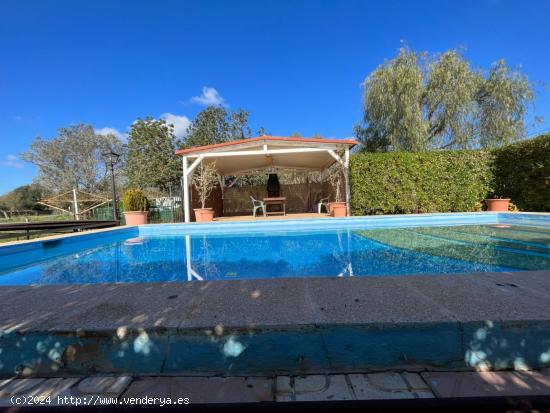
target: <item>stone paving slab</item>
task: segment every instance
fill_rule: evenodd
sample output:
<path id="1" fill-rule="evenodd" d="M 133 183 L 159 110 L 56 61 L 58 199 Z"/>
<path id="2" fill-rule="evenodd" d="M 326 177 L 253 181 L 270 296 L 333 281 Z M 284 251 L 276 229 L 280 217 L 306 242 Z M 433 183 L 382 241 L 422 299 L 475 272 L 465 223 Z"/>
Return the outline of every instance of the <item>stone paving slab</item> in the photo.
<path id="1" fill-rule="evenodd" d="M 414 277 L 402 277 L 401 281 L 417 294 L 420 294 L 430 299 L 433 304 L 450 312 L 457 321 L 464 323 L 486 320 L 498 321 L 549 320 L 550 303 L 547 296 L 537 292 L 540 282 L 540 276 L 545 273 L 546 285 L 550 284 L 549 279 L 550 271 L 533 271 L 513 274 L 518 283 L 509 283 L 509 274 L 503 273 L 503 275 L 492 273 L 488 276 L 481 274 L 470 276 L 466 274 L 459 274 L 449 277 L 439 277 L 435 279 L 424 276 Z"/>
<path id="2" fill-rule="evenodd" d="M 60 396 L 89 397 L 93 396 L 110 397 L 119 397 L 123 392 L 129 386 L 133 379 L 131 376 L 93 376 L 84 379 L 66 391 L 62 392 Z"/>
<path id="3" fill-rule="evenodd" d="M 377 400 L 433 398 L 535 396 L 550 396 L 550 368 L 541 371 L 509 372 L 425 372 L 420 374 L 409 372 L 387 372 L 363 374 L 342 374 L 264 377 L 145 377 L 117 376 L 92 376 L 84 378 L 50 378 L 8 379 L 0 381 L 0 406 L 12 406 L 10 396 L 27 397 L 31 396 L 50 397 L 50 406 L 60 405 L 58 397 L 79 397 L 83 400 L 89 400 L 93 396 L 104 396 L 103 403 L 108 397 L 131 398 L 188 398 L 190 404 L 217 403 L 236 403 L 309 401 Z"/>
<path id="4" fill-rule="evenodd" d="M 81 378 L 62 378 L 40 379 L 30 379 L 14 379 L 10 381 L 0 389 L 0 406 L 13 406 L 12 400 L 12 396 L 17 396 L 23 398 L 36 398 L 34 404 L 46 403 L 46 397 L 52 400 L 44 405 L 56 404 L 58 396 L 62 395 L 75 385 Z M 21 400 L 18 404 L 24 403 Z"/>
<path id="5" fill-rule="evenodd" d="M 433 395 L 427 385 L 422 380 L 418 374 L 413 374 L 409 373 L 407 379 L 400 374 L 395 372 L 389 373 L 359 374 L 353 374 L 349 375 L 352 386 L 358 400 L 387 399 L 433 398 Z"/>
<path id="6" fill-rule="evenodd" d="M 13 405 L 11 401 L 12 396 L 23 395 L 30 391 L 41 383 L 47 379 L 41 378 L 36 378 L 34 379 L 8 379 L 0 381 L 0 407 L 12 406 Z"/>
<path id="7" fill-rule="evenodd" d="M 314 401 L 337 400 L 353 400 L 354 398 L 351 387 L 349 386 L 346 375 L 310 375 L 303 377 L 295 377 L 294 382 L 294 392 L 296 401 Z"/>
<path id="8" fill-rule="evenodd" d="M 422 376 L 430 386 L 436 396 L 441 398 L 456 397 L 487 397 L 510 396 L 546 396 L 550 395 L 550 372 L 525 371 L 527 372 L 434 372 L 422 373 Z"/>
<path id="9" fill-rule="evenodd" d="M 292 377 L 288 376 L 277 376 L 275 380 L 275 400 L 279 402 L 295 401 L 295 398 L 293 386 L 294 381 Z"/>
<path id="10" fill-rule="evenodd" d="M 210 378 L 202 377 L 158 377 L 136 379 L 123 395 L 124 398 L 149 396 L 153 397 L 189 398 L 190 403 L 247 403 L 267 401 L 273 401 L 273 379 L 269 378 L 247 377 Z"/>
<path id="11" fill-rule="evenodd" d="M 377 325 L 385 323 L 428 323 L 432 322 L 500 320 L 548 320 L 548 303 L 540 293 L 542 287 L 550 288 L 550 271 L 513 273 L 519 287 L 498 287 L 499 274 L 443 275 L 384 277 L 256 279 L 191 283 L 145 283 L 77 285 L 8 286 L 0 288 L 0 302 L 6 303 L 0 315 L 0 329 L 18 331 L 81 331 L 114 330 L 122 325 L 131 328 L 212 328 L 220 324 L 227 328 L 243 328 L 267 326 L 354 324 Z M 503 272 L 503 281 L 508 282 L 510 275 Z"/>
<path id="12" fill-rule="evenodd" d="M 487 273 L 482 276 L 485 280 L 489 280 L 495 284 L 503 284 L 500 288 L 513 287 L 514 284 L 530 293 L 528 294 L 535 294 L 543 297 L 543 299 L 547 297 L 550 292 L 550 285 L 548 282 L 548 275 L 543 271 L 522 271 L 520 272 Z"/>
<path id="13" fill-rule="evenodd" d="M 420 398 L 434 398 L 431 390 L 417 373 L 405 373 L 389 372 L 387 373 L 359 374 L 339 375 L 310 375 L 301 377 L 281 376 L 276 377 L 276 401 L 284 402 L 289 401 L 359 400 L 415 399 Z"/>

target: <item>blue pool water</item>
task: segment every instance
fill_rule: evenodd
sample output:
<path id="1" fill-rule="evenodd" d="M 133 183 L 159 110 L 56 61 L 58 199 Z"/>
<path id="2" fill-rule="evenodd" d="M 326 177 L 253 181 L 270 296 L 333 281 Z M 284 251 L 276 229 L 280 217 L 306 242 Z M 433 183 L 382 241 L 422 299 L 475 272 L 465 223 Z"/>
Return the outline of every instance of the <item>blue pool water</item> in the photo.
<path id="1" fill-rule="evenodd" d="M 488 224 L 484 225 L 427 226 L 400 228 L 338 228 L 322 230 L 278 230 L 230 233 L 156 234 L 141 233 L 138 229 L 109 232 L 99 238 L 85 238 L 76 241 L 41 243 L 40 248 L 0 255 L 0 285 L 178 281 L 221 280 L 291 277 L 380 276 L 391 275 L 510 271 L 550 269 L 550 228 L 529 226 Z"/>

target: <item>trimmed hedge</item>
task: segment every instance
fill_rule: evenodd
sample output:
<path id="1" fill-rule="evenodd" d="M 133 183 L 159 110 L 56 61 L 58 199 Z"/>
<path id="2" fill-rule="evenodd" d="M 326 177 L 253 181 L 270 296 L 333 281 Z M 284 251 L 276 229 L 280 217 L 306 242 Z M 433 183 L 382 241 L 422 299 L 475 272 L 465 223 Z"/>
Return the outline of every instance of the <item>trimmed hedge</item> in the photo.
<path id="1" fill-rule="evenodd" d="M 510 197 L 520 210 L 550 212 L 550 133 L 534 139 L 514 144 L 495 150 L 494 173 L 495 180 L 494 188 L 497 195 Z"/>
<path id="2" fill-rule="evenodd" d="M 550 211 L 550 134 L 490 151 L 481 150 L 461 151 L 443 151 L 418 153 L 402 152 L 376 153 L 360 153 L 351 157 L 351 167 L 350 176 L 352 197 L 351 202 L 351 210 L 354 215 L 440 212 L 463 212 L 476 210 L 489 193 L 494 192 L 497 196 L 510 197 L 520 210 L 529 211 Z"/>
<path id="3" fill-rule="evenodd" d="M 492 154 L 487 151 L 439 151 L 418 153 L 400 152 L 378 153 L 360 153 L 351 157 L 350 179 L 352 188 L 351 210 L 354 215 L 441 212 L 473 211 L 476 207 L 476 203 L 484 199 L 492 184 Z"/>

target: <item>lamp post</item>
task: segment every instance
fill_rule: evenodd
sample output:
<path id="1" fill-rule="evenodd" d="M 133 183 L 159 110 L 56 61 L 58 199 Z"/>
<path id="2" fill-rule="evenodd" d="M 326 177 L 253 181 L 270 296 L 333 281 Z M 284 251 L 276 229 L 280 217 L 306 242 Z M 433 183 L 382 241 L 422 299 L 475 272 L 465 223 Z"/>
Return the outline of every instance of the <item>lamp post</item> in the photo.
<path id="1" fill-rule="evenodd" d="M 118 162 L 120 155 L 111 150 L 102 154 L 105 160 L 106 166 L 110 168 L 111 173 L 112 193 L 112 198 L 113 218 L 114 222 L 119 220 L 118 216 L 117 207 L 116 190 L 115 186 L 114 165 Z"/>

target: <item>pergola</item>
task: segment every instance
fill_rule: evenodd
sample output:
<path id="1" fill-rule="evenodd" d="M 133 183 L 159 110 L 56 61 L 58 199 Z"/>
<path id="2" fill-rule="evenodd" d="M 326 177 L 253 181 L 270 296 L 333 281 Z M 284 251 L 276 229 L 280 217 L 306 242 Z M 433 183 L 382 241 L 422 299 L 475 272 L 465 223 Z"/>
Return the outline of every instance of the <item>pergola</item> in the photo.
<path id="1" fill-rule="evenodd" d="M 189 180 L 196 167 L 202 162 L 214 162 L 223 190 L 224 176 L 233 176 L 237 177 L 262 170 L 323 171 L 336 162 L 340 163 L 344 170 L 345 192 L 349 213 L 350 190 L 349 181 L 349 150 L 358 143 L 354 140 L 268 136 L 264 135 L 259 137 L 190 148 L 176 151 L 176 153 L 182 156 L 185 222 L 190 222 L 189 189 Z M 343 157 L 339 154 L 343 152 Z"/>

